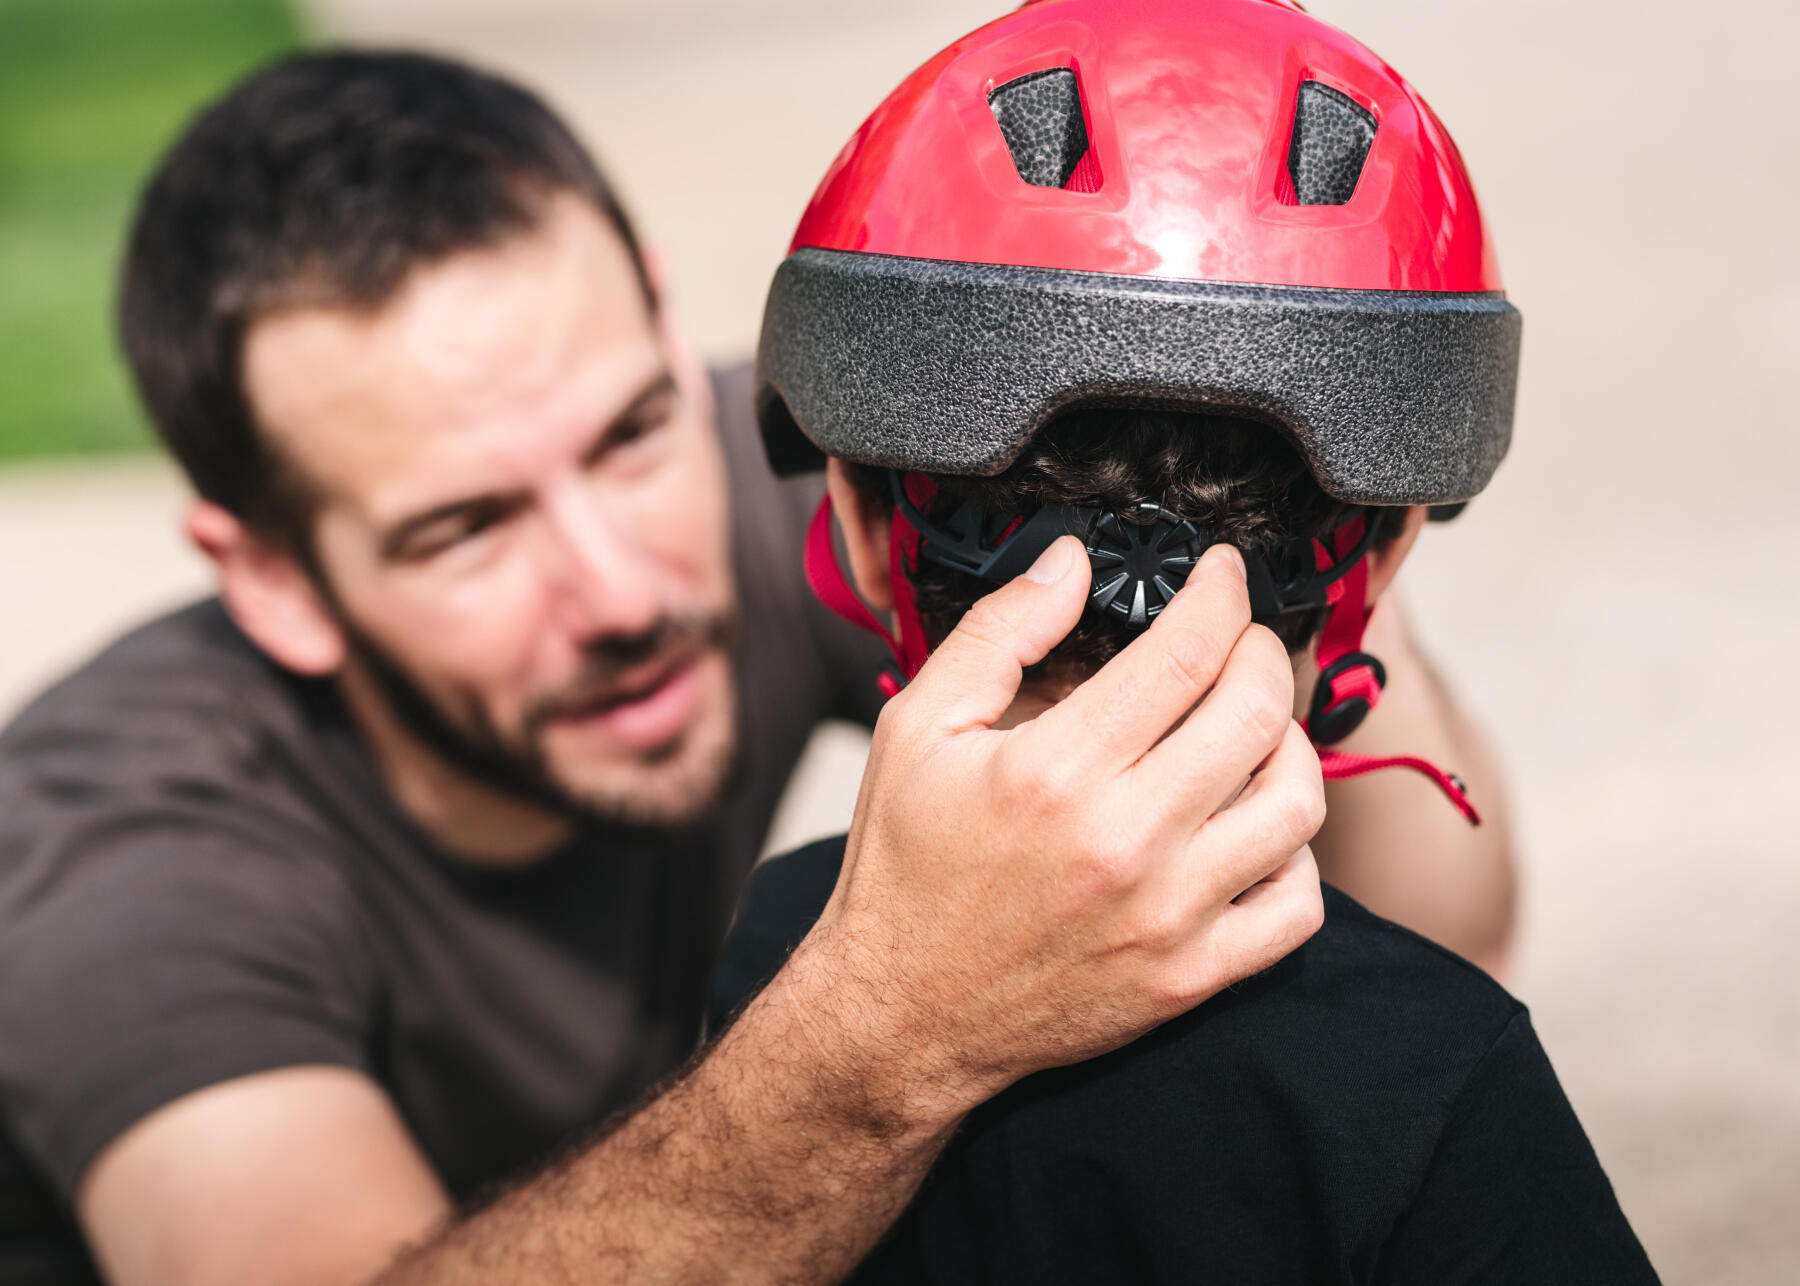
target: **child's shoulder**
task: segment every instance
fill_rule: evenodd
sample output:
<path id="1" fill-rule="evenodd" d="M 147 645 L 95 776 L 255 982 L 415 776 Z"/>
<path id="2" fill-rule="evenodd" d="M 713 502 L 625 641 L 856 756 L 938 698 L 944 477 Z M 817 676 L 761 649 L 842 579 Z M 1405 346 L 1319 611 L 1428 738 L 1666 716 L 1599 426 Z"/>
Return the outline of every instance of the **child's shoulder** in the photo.
<path id="1" fill-rule="evenodd" d="M 1453 998 L 1501 1025 L 1523 1010 L 1523 1006 L 1484 970 L 1445 947 L 1405 927 L 1377 915 L 1335 886 L 1324 884 L 1323 889 L 1325 917 L 1321 931 L 1309 944 L 1316 980 L 1330 986 L 1346 986 L 1361 978 L 1390 980 L 1395 988 L 1393 1004 L 1439 1003 Z"/>
<path id="2" fill-rule="evenodd" d="M 714 976 L 708 1003 L 708 1033 L 715 1033 L 780 970 L 788 955 L 814 924 L 831 896 L 842 864 L 847 837 L 839 835 L 760 862 L 747 881 Z"/>
<path id="3" fill-rule="evenodd" d="M 1481 969 L 1428 939 L 1370 912 L 1341 890 L 1324 886 L 1325 921 L 1316 936 L 1276 967 L 1219 995 L 1192 1015 L 1231 1034 L 1242 1024 L 1252 1032 L 1276 1030 L 1291 1022 L 1313 1032 L 1355 1032 L 1354 1045 L 1365 1048 L 1369 1032 L 1393 1030 L 1413 1037 L 1397 1041 L 1400 1046 L 1481 1049 L 1524 1008 Z M 834 890 L 845 852 L 845 835 L 819 841 L 760 863 L 748 880 L 722 955 L 710 1004 L 713 1029 L 771 979 L 820 915 Z"/>
<path id="4" fill-rule="evenodd" d="M 1469 1085 L 1485 1100 L 1536 1102 L 1543 1097 L 1530 1050 L 1536 1047 L 1523 1007 L 1476 967 L 1327 888 L 1322 929 L 1283 961 L 1109 1055 L 1028 1077 L 973 1114 L 943 1171 L 966 1200 L 1026 1171 L 1044 1176 L 1046 1203 L 1077 1193 L 1113 1214 L 1068 1237 L 1179 1247 L 1228 1281 L 1236 1270 L 1219 1246 L 1217 1220 L 1208 1236 L 1183 1232 L 1201 1210 L 1227 1211 L 1259 1255 L 1330 1258 L 1329 1248 L 1369 1244 L 1405 1212 L 1457 1114 L 1516 1122 L 1469 1099 Z M 1309 1270 L 1298 1269 L 1278 1280 L 1305 1280 Z"/>
<path id="5" fill-rule="evenodd" d="M 1334 886 L 1325 885 L 1323 925 L 1313 938 L 1268 971 L 1224 991 L 1154 1036 L 1199 1059 L 1221 1059 L 1242 1066 L 1293 1063 L 1298 1073 L 1336 1065 L 1353 1078 L 1423 1078 L 1452 1084 L 1481 1059 L 1503 1031 L 1526 1014 L 1524 1006 L 1481 969 L 1442 946 L 1373 913 Z"/>

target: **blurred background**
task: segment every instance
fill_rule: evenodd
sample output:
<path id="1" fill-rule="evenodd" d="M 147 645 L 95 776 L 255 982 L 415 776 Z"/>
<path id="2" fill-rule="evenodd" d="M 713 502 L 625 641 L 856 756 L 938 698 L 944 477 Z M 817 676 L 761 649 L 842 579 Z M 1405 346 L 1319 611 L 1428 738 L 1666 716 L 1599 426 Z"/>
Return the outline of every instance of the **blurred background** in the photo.
<path id="1" fill-rule="evenodd" d="M 1800 131 L 1787 59 L 1800 34 L 1792 4 L 1516 0 L 1501 6 L 1403 0 L 1311 0 L 1312 11 L 1356 34 L 1417 84 L 1455 134 L 1479 183 L 1512 296 L 1527 318 L 1516 446 L 1493 487 L 1458 523 L 1428 533 L 1402 585 L 1421 635 L 1509 766 L 1527 883 L 1523 947 L 1514 978 L 1651 1255 L 1670 1283 L 1800 1281 L 1800 845 L 1794 836 L 1800 689 L 1792 671 L 1800 629 L 1790 551 L 1799 546 L 1800 257 L 1794 252 Z M 724 360 L 750 352 L 767 281 L 814 181 L 861 118 L 905 73 L 959 33 L 1002 11 L 998 0 L 364 0 L 0 0 L 0 718 L 121 628 L 205 588 L 203 571 L 176 540 L 181 483 L 150 446 L 108 336 L 111 281 L 134 185 L 188 113 L 249 65 L 299 41 L 396 42 L 460 54 L 516 75 L 546 94 L 584 133 L 673 267 L 675 302 L 706 354 Z M 843 729 L 823 733 L 779 820 L 775 846 L 839 828 L 849 812 L 863 744 Z"/>

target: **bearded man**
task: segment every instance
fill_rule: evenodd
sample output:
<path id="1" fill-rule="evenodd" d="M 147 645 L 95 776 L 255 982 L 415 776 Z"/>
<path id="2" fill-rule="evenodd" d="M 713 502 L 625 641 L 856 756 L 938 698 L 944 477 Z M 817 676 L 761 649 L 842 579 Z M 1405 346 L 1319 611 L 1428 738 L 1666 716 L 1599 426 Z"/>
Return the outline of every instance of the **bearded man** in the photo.
<path id="1" fill-rule="evenodd" d="M 993 727 L 1020 679 L 1080 613 L 1077 578 L 1041 571 L 996 592 L 881 718 L 838 903 L 722 1041 L 690 1063 L 715 944 L 803 742 L 822 718 L 875 718 L 875 661 L 812 605 L 797 557 L 813 492 L 774 482 L 757 457 L 744 375 L 707 377 L 668 320 L 656 274 L 608 186 L 570 133 L 529 93 L 466 68 L 410 54 L 302 54 L 255 74 L 192 122 L 147 184 L 125 261 L 120 330 L 146 408 L 197 491 L 185 530 L 216 571 L 218 596 L 133 632 L 36 701 L 0 738 L 0 1099 L 10 1144 L 0 1259 L 31 1280 L 161 1283 L 610 1280 L 831 1280 L 892 1221 L 964 1114 L 1025 1074 L 1110 1049 L 1280 957 L 1317 925 L 1319 891 L 1306 845 L 1324 810 L 1316 760 L 1290 736 L 1291 675 L 1240 648 L 1242 577 L 1200 586 L 1134 658 L 1167 678 L 1155 703 L 1096 693 L 1096 719 L 1117 731 L 1068 793 L 1064 748 Z M 1260 765 L 1226 822 L 1149 802 L 1123 856 L 1097 783 L 1125 779 L 1180 705 L 1202 698 L 1243 730 L 1229 762 Z"/>

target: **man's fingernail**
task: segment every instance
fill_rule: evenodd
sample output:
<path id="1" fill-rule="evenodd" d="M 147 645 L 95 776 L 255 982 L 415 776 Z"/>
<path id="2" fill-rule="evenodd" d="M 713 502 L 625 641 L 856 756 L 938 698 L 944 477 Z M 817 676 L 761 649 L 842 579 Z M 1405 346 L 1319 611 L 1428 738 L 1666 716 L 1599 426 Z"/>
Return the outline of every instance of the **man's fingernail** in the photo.
<path id="1" fill-rule="evenodd" d="M 1073 553 L 1070 540 L 1059 538 L 1034 561 L 1024 574 L 1026 579 L 1042 584 L 1054 583 L 1062 578 L 1069 570 Z"/>
<path id="2" fill-rule="evenodd" d="M 1221 571 L 1226 567 L 1232 568 L 1236 576 L 1241 579 L 1247 576 L 1243 554 L 1233 545 L 1222 542 L 1210 546 L 1203 558 L 1214 558 Z"/>

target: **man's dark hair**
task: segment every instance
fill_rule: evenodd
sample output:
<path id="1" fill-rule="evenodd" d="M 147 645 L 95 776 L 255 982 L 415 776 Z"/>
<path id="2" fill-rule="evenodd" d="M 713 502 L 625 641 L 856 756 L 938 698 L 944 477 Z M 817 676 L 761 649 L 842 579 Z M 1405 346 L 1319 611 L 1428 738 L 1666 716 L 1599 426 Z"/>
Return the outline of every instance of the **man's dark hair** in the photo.
<path id="1" fill-rule="evenodd" d="M 1345 519 L 1347 507 L 1321 490 L 1294 447 L 1276 430 L 1241 417 L 1100 406 L 1067 412 L 1045 427 L 1006 471 L 988 478 L 930 474 L 939 487 L 926 514 L 948 514 L 965 502 L 994 515 L 1025 514 L 1049 503 L 1106 508 L 1126 518 L 1143 502 L 1152 502 L 1252 554 L 1267 554 L 1293 538 L 1323 536 Z M 992 583 L 923 559 L 910 572 L 917 608 L 934 643 L 947 634 L 975 601 L 994 589 Z M 1114 616 L 1088 612 L 1036 671 L 1045 677 L 1079 679 L 1100 668 L 1140 632 Z M 1322 613 L 1303 610 L 1266 622 L 1292 653 L 1305 648 L 1323 625 Z M 850 472 L 860 489 L 885 506 L 891 503 L 885 472 L 852 465 Z M 1401 530 L 1405 509 L 1375 509 L 1375 548 L 1390 542 Z"/>
<path id="2" fill-rule="evenodd" d="M 650 290 L 634 233 L 612 190 L 580 143 L 540 100 L 520 87 L 444 59 L 406 53 L 337 51 L 292 55 L 249 76 L 195 119 L 161 162 L 142 195 L 129 241 L 118 312 L 121 339 L 149 417 L 200 493 L 304 556 L 311 505 L 304 479 L 278 456 L 257 424 L 242 378 L 242 345 L 253 320 L 270 310 L 295 303 L 374 309 L 390 298 L 413 269 L 463 250 L 491 245 L 536 226 L 548 197 L 570 191 L 591 201 L 626 243 L 648 297 Z"/>

